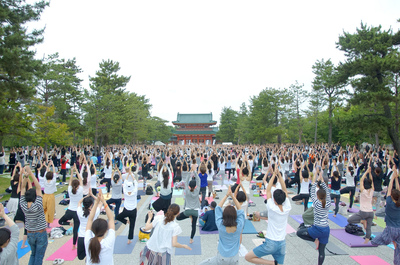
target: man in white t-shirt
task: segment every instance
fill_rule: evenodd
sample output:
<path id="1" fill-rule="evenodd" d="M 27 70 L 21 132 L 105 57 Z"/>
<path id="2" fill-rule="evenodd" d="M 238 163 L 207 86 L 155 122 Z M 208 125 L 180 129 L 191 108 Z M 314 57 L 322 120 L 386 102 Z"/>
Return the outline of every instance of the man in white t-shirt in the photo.
<path id="1" fill-rule="evenodd" d="M 290 201 L 287 195 L 287 191 L 282 177 L 276 166 L 276 169 L 268 184 L 267 193 L 268 227 L 264 243 L 254 249 L 246 254 L 245 258 L 248 262 L 256 264 L 283 264 L 285 256 L 286 244 L 285 238 L 286 234 L 287 221 L 291 207 Z M 271 191 L 275 177 L 276 179 L 277 177 L 281 185 L 282 189 L 276 189 L 272 195 Z M 265 259 L 260 258 L 267 255 L 273 255 L 274 261 L 265 260 Z"/>

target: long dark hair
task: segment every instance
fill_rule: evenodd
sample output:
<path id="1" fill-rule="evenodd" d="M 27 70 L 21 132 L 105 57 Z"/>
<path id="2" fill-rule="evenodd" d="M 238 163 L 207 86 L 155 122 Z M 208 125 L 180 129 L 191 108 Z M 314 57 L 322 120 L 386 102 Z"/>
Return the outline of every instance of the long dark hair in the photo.
<path id="1" fill-rule="evenodd" d="M 396 205 L 397 208 L 400 207 L 400 191 L 396 189 L 394 189 L 393 191 L 392 189 L 391 195 L 392 199 L 396 201 L 395 205 Z"/>
<path id="2" fill-rule="evenodd" d="M 88 197 L 84 198 L 82 203 L 83 205 L 83 215 L 86 219 L 89 216 L 90 212 L 90 208 L 93 204 L 94 200 L 92 197 Z"/>
<path id="3" fill-rule="evenodd" d="M 88 180 L 88 173 L 86 169 L 85 170 L 82 174 L 83 181 L 83 185 L 86 185 Z"/>
<path id="4" fill-rule="evenodd" d="M 177 215 L 180 211 L 180 206 L 174 203 L 170 205 L 166 213 L 165 214 L 164 224 L 166 225 L 168 223 L 174 220 L 176 214 Z"/>
<path id="5" fill-rule="evenodd" d="M 169 178 L 169 171 L 167 170 L 162 173 L 163 175 L 163 184 L 165 190 L 168 186 Z"/>
<path id="6" fill-rule="evenodd" d="M 90 241 L 88 249 L 90 253 L 91 259 L 91 263 L 100 263 L 100 257 L 99 257 L 101 250 L 101 245 L 98 239 L 100 237 L 104 236 L 108 229 L 108 223 L 105 219 L 99 218 L 92 223 L 92 225 L 91 229 L 94 234 L 94 236 Z"/>
<path id="7" fill-rule="evenodd" d="M 319 189 L 317 192 L 317 196 L 321 201 L 323 209 L 324 207 L 325 209 L 326 203 L 326 191 L 323 189 Z"/>

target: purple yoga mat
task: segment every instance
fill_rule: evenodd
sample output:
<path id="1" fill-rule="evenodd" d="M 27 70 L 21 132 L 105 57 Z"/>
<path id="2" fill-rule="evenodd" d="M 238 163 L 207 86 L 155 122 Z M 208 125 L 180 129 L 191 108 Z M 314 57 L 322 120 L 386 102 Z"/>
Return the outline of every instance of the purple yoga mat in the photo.
<path id="1" fill-rule="evenodd" d="M 343 229 L 331 229 L 330 232 L 330 234 L 338 239 L 348 246 L 352 248 L 355 247 L 378 247 L 374 245 L 372 245 L 369 241 L 367 245 L 363 243 L 364 241 L 363 237 L 353 235 L 348 233 Z"/>
<path id="2" fill-rule="evenodd" d="M 199 228 L 200 234 L 219 234 L 219 231 L 218 230 L 214 231 L 204 231 L 203 232 L 202 227 Z"/>
<path id="3" fill-rule="evenodd" d="M 359 209 L 355 208 L 349 208 L 349 212 L 352 213 L 358 213 L 359 211 Z"/>
<path id="4" fill-rule="evenodd" d="M 292 218 L 300 224 L 304 222 L 303 221 L 302 215 L 290 215 Z"/>

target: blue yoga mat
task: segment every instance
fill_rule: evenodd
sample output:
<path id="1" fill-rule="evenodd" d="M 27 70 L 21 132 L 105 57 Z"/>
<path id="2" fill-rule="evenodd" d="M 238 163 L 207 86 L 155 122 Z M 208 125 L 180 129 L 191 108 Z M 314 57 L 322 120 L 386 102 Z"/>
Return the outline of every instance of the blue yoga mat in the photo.
<path id="1" fill-rule="evenodd" d="M 245 223 L 244 228 L 242 234 L 256 234 L 258 233 L 255 228 L 251 221 L 247 220 L 245 220 Z"/>
<path id="2" fill-rule="evenodd" d="M 127 243 L 128 238 L 126 234 L 125 236 L 117 236 L 115 240 L 114 249 L 114 254 L 131 254 L 138 240 L 138 237 L 136 236 L 133 238 L 132 243 L 128 244 Z"/>
<path id="3" fill-rule="evenodd" d="M 178 243 L 183 244 L 185 244 L 192 248 L 192 250 L 188 250 L 183 248 L 176 248 L 175 251 L 175 255 L 201 255 L 201 241 L 200 236 L 195 236 L 193 240 L 195 241 L 191 244 L 189 243 L 190 241 L 190 237 L 188 236 L 178 236 L 178 240 L 177 238 Z"/>
<path id="4" fill-rule="evenodd" d="M 333 214 L 329 214 L 328 217 L 330 220 L 336 224 L 341 227 L 345 227 L 348 223 L 347 218 L 339 214 L 336 215 L 336 217 L 333 217 Z"/>
<path id="5" fill-rule="evenodd" d="M 27 241 L 26 242 L 27 247 L 23 249 L 21 249 L 22 244 L 22 240 L 18 242 L 18 250 L 17 248 L 18 259 L 19 259 L 29 252 L 31 251 L 30 245 L 29 245 Z"/>

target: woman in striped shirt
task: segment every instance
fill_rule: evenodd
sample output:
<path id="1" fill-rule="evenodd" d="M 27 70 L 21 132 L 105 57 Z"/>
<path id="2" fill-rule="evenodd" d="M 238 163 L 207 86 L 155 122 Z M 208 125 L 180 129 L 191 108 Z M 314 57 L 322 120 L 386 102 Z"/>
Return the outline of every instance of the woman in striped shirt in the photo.
<path id="1" fill-rule="evenodd" d="M 319 265 L 323 264 L 325 257 L 325 248 L 329 238 L 330 230 L 328 220 L 328 214 L 331 203 L 330 193 L 327 186 L 323 180 L 322 173 L 318 167 L 317 172 L 319 176 L 318 180 L 321 180 L 321 189 L 319 189 L 317 193 L 315 192 L 317 184 L 315 182 L 315 175 L 313 178 L 313 182 L 310 195 L 314 205 L 314 223 L 312 227 L 306 228 L 301 229 L 297 231 L 297 236 L 305 240 L 314 241 L 316 245 L 319 252 L 318 261 Z"/>

